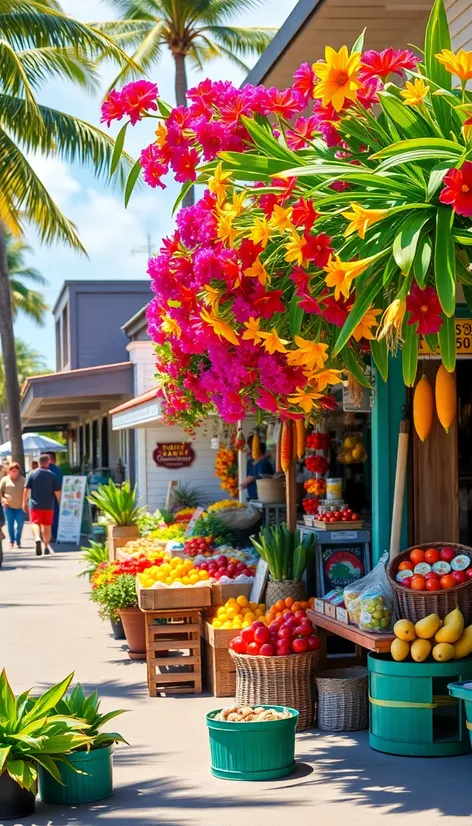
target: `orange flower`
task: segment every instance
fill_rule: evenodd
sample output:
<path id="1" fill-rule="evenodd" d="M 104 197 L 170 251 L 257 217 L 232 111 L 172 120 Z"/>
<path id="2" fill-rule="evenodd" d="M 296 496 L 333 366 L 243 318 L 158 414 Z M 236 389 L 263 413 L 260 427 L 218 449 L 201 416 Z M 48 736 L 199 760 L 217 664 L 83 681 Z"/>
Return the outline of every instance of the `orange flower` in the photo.
<path id="1" fill-rule="evenodd" d="M 270 281 L 267 271 L 264 266 L 259 257 L 258 257 L 251 267 L 245 269 L 244 274 L 248 277 L 257 278 L 263 287 L 269 279 Z"/>
<path id="2" fill-rule="evenodd" d="M 354 279 L 370 266 L 375 257 L 349 262 L 343 262 L 337 254 L 331 255 L 327 265 L 324 269 L 327 274 L 325 280 L 326 286 L 334 288 L 334 297 L 337 302 L 342 294 L 345 298 L 349 297 L 351 285 Z"/>
<path id="3" fill-rule="evenodd" d="M 212 327 L 216 335 L 220 338 L 224 338 L 234 345 L 239 345 L 239 341 L 235 332 L 222 318 L 215 313 L 210 313 L 203 309 L 200 314 L 201 318 Z"/>
<path id="4" fill-rule="evenodd" d="M 342 216 L 351 222 L 344 232 L 344 237 L 347 237 L 357 231 L 360 238 L 364 240 L 366 231 L 374 224 L 387 216 L 390 210 L 385 209 L 368 209 L 355 202 L 349 204 L 351 211 L 343 212 Z"/>
<path id="5" fill-rule="evenodd" d="M 269 227 L 275 230 L 283 231 L 284 230 L 293 230 L 293 226 L 291 220 L 292 208 L 285 208 L 275 203 L 269 222 Z"/>
<path id="6" fill-rule="evenodd" d="M 259 318 L 250 317 L 249 321 L 243 323 L 246 328 L 247 328 L 242 337 L 243 340 L 248 340 L 252 341 L 255 345 L 259 344 L 263 340 L 261 332 L 259 328 L 260 320 Z"/>
<path id="7" fill-rule="evenodd" d="M 266 247 L 270 237 L 270 232 L 267 220 L 264 216 L 262 219 L 255 217 L 251 230 L 248 237 L 254 244 L 259 245 L 263 248 Z"/>
<path id="8" fill-rule="evenodd" d="M 211 193 L 215 194 L 219 202 L 223 201 L 225 197 L 227 184 L 230 180 L 232 172 L 230 171 L 223 171 L 222 163 L 220 162 L 216 168 L 213 176 L 209 178 L 207 185 Z"/>
<path id="9" fill-rule="evenodd" d="M 333 385 L 338 384 L 341 380 L 343 370 L 327 369 L 312 373 L 306 377 L 310 385 L 314 386 L 317 390 L 321 392 L 329 385 Z"/>
<path id="10" fill-rule="evenodd" d="M 319 81 L 314 88 L 314 98 L 322 98 L 322 105 L 326 106 L 331 103 L 338 113 L 343 107 L 346 100 L 355 101 L 357 97 L 357 90 L 361 88 L 362 84 L 358 79 L 357 74 L 361 57 L 361 52 L 355 52 L 350 55 L 345 45 L 337 52 L 331 47 L 327 46 L 325 50 L 325 62 L 320 62 L 313 64 L 313 70 Z"/>
<path id="11" fill-rule="evenodd" d="M 372 331 L 372 327 L 378 327 L 378 322 L 375 317 L 382 313 L 382 309 L 375 309 L 371 306 L 367 311 L 353 332 L 354 339 L 359 342 L 362 338 L 370 340 L 374 340 L 375 335 Z"/>
<path id="12" fill-rule="evenodd" d="M 400 92 L 401 95 L 404 99 L 405 105 L 414 106 L 419 106 L 423 104 L 431 88 L 420 78 L 415 78 L 414 82 L 406 81 L 404 90 Z"/>
<path id="13" fill-rule="evenodd" d="M 306 263 L 302 251 L 306 243 L 305 239 L 295 231 L 293 231 L 290 236 L 291 240 L 285 245 L 286 254 L 285 257 L 285 261 L 289 262 L 295 262 L 298 266 L 302 266 Z"/>
<path id="14" fill-rule="evenodd" d="M 472 51 L 466 51 L 462 49 L 455 54 L 450 50 L 444 48 L 441 52 L 435 55 L 437 59 L 451 74 L 455 74 L 463 82 L 472 79 Z"/>
<path id="15" fill-rule="evenodd" d="M 322 395 L 319 393 L 307 391 L 300 387 L 296 387 L 296 393 L 288 397 L 288 403 L 299 405 L 303 409 L 305 413 L 309 413 L 316 406 L 315 401 L 317 399 Z"/>
<path id="16" fill-rule="evenodd" d="M 271 355 L 275 352 L 286 353 L 287 351 L 284 345 L 289 344 L 288 340 L 281 339 L 278 334 L 274 326 L 270 332 L 261 332 L 260 334 L 264 341 L 264 347 Z"/>
<path id="17" fill-rule="evenodd" d="M 298 349 L 294 351 L 290 351 L 287 355 L 287 362 L 292 366 L 301 366 L 310 371 L 317 367 L 322 369 L 327 358 L 328 345 L 314 341 L 307 340 L 299 336 L 293 337 Z"/>
<path id="18" fill-rule="evenodd" d="M 181 334 L 181 329 L 177 321 L 167 314 L 164 314 L 162 317 L 161 330 L 168 334 L 173 334 L 180 338 Z"/>
<path id="19" fill-rule="evenodd" d="M 230 213 L 226 214 L 220 212 L 217 218 L 218 225 L 217 232 L 218 239 L 230 247 L 234 246 L 234 241 L 237 233 L 232 223 L 233 219 L 233 215 Z"/>

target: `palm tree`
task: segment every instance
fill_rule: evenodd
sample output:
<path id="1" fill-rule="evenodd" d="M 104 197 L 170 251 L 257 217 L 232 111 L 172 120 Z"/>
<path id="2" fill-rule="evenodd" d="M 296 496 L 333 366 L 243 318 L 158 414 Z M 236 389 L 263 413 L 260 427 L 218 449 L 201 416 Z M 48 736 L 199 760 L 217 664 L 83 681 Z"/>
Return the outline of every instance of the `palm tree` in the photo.
<path id="1" fill-rule="evenodd" d="M 13 453 L 20 464 L 25 465 L 21 435 L 20 400 L 13 329 L 13 309 L 8 266 L 5 231 L 19 237 L 26 222 L 33 224 L 43 242 L 50 243 L 58 239 L 80 251 L 84 250 L 73 225 L 60 210 L 32 168 L 25 153 L 38 152 L 46 156 L 55 154 L 68 160 L 90 164 L 97 174 L 107 176 L 113 149 L 113 140 L 99 129 L 88 123 L 58 110 L 38 104 L 36 93 L 47 80 L 60 77 L 85 88 L 93 88 L 99 83 L 94 60 L 112 57 L 122 68 L 131 61 L 108 34 L 66 16 L 57 0 L 0 0 L 0 338 L 4 363 L 6 396 Z M 127 163 L 125 158 L 121 163 L 123 173 Z"/>
<path id="2" fill-rule="evenodd" d="M 28 344 L 21 339 L 15 338 L 15 347 L 18 375 L 18 382 L 21 386 L 27 377 L 51 372 L 47 365 L 45 358 Z M 5 380 L 5 370 L 2 356 L 0 356 L 0 408 L 5 406 L 7 398 Z"/>
<path id="3" fill-rule="evenodd" d="M 35 268 L 25 265 L 24 257 L 26 253 L 32 252 L 31 248 L 20 238 L 16 239 L 7 231 L 5 235 L 7 259 L 10 281 L 13 318 L 17 316 L 19 311 L 42 327 L 48 307 L 43 296 L 39 291 L 31 288 L 30 284 L 41 286 L 46 286 L 48 282 Z"/>
<path id="4" fill-rule="evenodd" d="M 134 49 L 133 60 L 146 74 L 158 62 L 165 48 L 169 49 L 174 59 L 175 67 L 175 97 L 178 106 L 187 106 L 187 59 L 193 68 L 203 70 L 206 62 L 217 57 L 225 57 L 247 73 L 248 69 L 242 58 L 262 53 L 274 35 L 276 28 L 262 28 L 240 27 L 227 24 L 238 14 L 260 5 L 265 0 L 109 0 L 122 16 L 121 20 L 94 24 L 98 29 L 115 37 L 117 43 L 126 48 Z M 113 85 L 136 76 L 136 69 L 132 64 L 123 68 Z M 193 191 L 191 188 L 183 200 L 184 206 L 193 203 Z"/>

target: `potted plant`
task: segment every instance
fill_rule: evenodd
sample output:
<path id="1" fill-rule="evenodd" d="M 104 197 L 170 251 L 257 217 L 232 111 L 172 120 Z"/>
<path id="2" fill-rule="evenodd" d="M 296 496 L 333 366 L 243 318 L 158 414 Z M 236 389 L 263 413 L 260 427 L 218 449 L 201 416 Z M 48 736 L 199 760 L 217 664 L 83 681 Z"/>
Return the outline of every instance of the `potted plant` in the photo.
<path id="1" fill-rule="evenodd" d="M 251 537 L 251 542 L 262 558 L 268 564 L 270 577 L 266 592 L 266 602 L 268 609 L 280 598 L 292 597 L 296 600 L 306 600 L 305 586 L 302 577 L 307 567 L 313 561 L 316 544 L 316 538 L 310 534 L 301 539 L 299 530 L 290 531 L 285 523 L 281 525 L 262 529 L 257 540 Z"/>
<path id="2" fill-rule="evenodd" d="M 93 575 L 99 566 L 103 563 L 108 561 L 109 556 L 108 543 L 103 544 L 92 540 L 89 540 L 89 545 L 80 547 L 82 552 L 78 560 L 87 566 L 77 575 L 77 578 L 88 577 L 89 581 L 91 581 Z"/>
<path id="3" fill-rule="evenodd" d="M 102 728 L 108 721 L 125 712 L 118 709 L 102 715 L 99 709 L 100 701 L 96 691 L 86 697 L 81 685 L 77 684 L 71 692 L 57 703 L 55 713 L 66 717 L 77 718 L 76 723 L 86 721 L 87 744 L 75 748 L 68 756 L 68 763 L 59 765 L 60 780 L 39 766 L 38 779 L 40 799 L 46 802 L 69 805 L 94 801 L 109 797 L 113 792 L 113 763 L 112 759 L 113 745 L 119 742 L 126 743 L 123 737 L 115 732 L 103 732 Z"/>
<path id="4" fill-rule="evenodd" d="M 56 781 L 61 782 L 59 766 L 68 762 L 67 757 L 74 749 L 86 747 L 91 741 L 88 732 L 88 723 L 70 715 L 56 712 L 55 707 L 61 701 L 73 678 L 72 674 L 37 698 L 32 698 L 29 691 L 15 697 L 4 670 L 0 676 L 0 820 L 24 818 L 34 813 L 37 786 L 38 766 L 47 775 L 51 775 Z"/>
<path id="5" fill-rule="evenodd" d="M 121 574 L 95 588 L 92 592 L 90 599 L 99 604 L 99 614 L 102 619 L 121 620 L 129 649 L 128 654 L 131 659 L 142 660 L 146 659 L 146 646 L 144 614 L 139 610 L 136 592 L 136 578 L 130 574 Z"/>
<path id="6" fill-rule="evenodd" d="M 90 494 L 89 499 L 90 503 L 94 505 L 112 521 L 108 528 L 108 536 L 109 558 L 113 560 L 116 556 L 116 549 L 123 546 L 130 540 L 139 537 L 138 520 L 145 509 L 138 506 L 136 488 L 132 489 L 128 480 L 120 486 L 115 485 L 111 479 L 107 484 L 99 485 L 96 491 Z"/>

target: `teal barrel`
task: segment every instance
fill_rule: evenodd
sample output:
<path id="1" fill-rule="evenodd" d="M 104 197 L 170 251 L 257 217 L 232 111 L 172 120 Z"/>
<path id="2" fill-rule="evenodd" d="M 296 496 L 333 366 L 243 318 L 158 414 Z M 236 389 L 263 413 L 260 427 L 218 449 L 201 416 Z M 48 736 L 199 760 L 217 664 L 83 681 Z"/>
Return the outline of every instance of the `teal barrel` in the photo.
<path id="1" fill-rule="evenodd" d="M 80 774 L 65 764 L 59 764 L 59 769 L 63 783 L 62 785 L 40 766 L 38 772 L 38 781 L 39 795 L 42 801 L 49 803 L 70 805 L 95 801 L 103 799 L 113 794 L 112 758 L 112 746 L 109 746 L 87 752 L 81 751 L 67 755 L 68 760 L 76 769 L 86 774 Z"/>
<path id="2" fill-rule="evenodd" d="M 466 723 L 465 723 L 472 743 L 472 682 L 470 680 L 463 682 L 456 682 L 448 685 L 448 689 L 451 696 L 464 701 L 464 708 L 466 719 Z"/>
<path id="3" fill-rule="evenodd" d="M 448 683 L 472 678 L 472 659 L 454 660 L 443 663 L 429 661 L 421 663 L 393 661 L 389 655 L 370 653 L 368 657 L 370 714 L 369 743 L 373 749 L 391 754 L 407 756 L 447 756 L 465 754 L 472 751 L 462 706 L 456 698 L 449 695 Z"/>
<path id="4" fill-rule="evenodd" d="M 248 781 L 269 780 L 286 776 L 295 771 L 295 733 L 299 714 L 297 710 L 281 706 L 267 705 L 261 707 L 278 711 L 289 710 L 291 717 L 280 720 L 242 723 L 222 721 L 215 719 L 222 709 L 209 712 L 206 717 L 209 732 L 212 775 L 227 780 L 243 780 Z"/>

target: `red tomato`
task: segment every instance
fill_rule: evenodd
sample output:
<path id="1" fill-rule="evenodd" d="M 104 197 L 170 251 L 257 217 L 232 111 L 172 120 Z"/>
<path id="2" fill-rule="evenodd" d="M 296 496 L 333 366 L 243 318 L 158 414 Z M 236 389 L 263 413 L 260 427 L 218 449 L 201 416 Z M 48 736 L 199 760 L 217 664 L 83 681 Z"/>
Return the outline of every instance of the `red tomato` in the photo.
<path id="1" fill-rule="evenodd" d="M 414 549 L 410 554 L 410 559 L 414 564 L 415 565 L 425 561 L 425 552 L 421 549 Z"/>
<path id="2" fill-rule="evenodd" d="M 308 649 L 308 644 L 307 640 L 304 636 L 303 638 L 298 638 L 293 640 L 291 645 L 293 653 L 305 653 Z"/>
<path id="3" fill-rule="evenodd" d="M 456 583 L 457 584 L 461 584 L 467 581 L 467 578 L 466 571 L 462 570 L 457 570 L 459 571 L 454 571 L 450 574 L 454 579 Z"/>
<path id="4" fill-rule="evenodd" d="M 249 655 L 259 655 L 260 651 L 260 646 L 255 642 L 251 642 L 247 647 L 247 652 L 245 652 Z"/>
<path id="5" fill-rule="evenodd" d="M 404 570 L 413 570 L 414 566 L 414 564 L 410 561 L 404 560 L 399 564 L 398 569 L 399 571 Z"/>
<path id="6" fill-rule="evenodd" d="M 466 576 L 468 579 L 472 579 L 472 567 L 466 570 Z"/>
<path id="7" fill-rule="evenodd" d="M 345 514 L 347 517 L 351 517 L 353 512 L 352 509 L 348 508 L 344 509 L 343 509 Z"/>
<path id="8" fill-rule="evenodd" d="M 454 578 L 451 574 L 448 574 L 441 577 L 440 582 L 441 588 L 445 590 L 455 586 L 457 584 Z"/>
<path id="9" fill-rule="evenodd" d="M 246 654 L 247 650 L 247 644 L 241 635 L 230 641 L 230 648 L 239 654 Z"/>
<path id="10" fill-rule="evenodd" d="M 267 643 L 266 643 L 261 646 L 260 651 L 260 655 L 265 656 L 274 656 L 275 654 L 275 649 L 271 644 Z"/>
<path id="11" fill-rule="evenodd" d="M 255 629 L 254 634 L 254 642 L 258 644 L 258 645 L 262 645 L 269 642 L 270 638 L 270 633 L 268 628 L 263 625 Z"/>
<path id="12" fill-rule="evenodd" d="M 306 611 L 302 610 L 299 610 L 294 613 L 294 618 L 298 621 L 296 622 L 300 622 L 306 618 Z"/>
<path id="13" fill-rule="evenodd" d="M 353 512 L 351 516 L 351 521 L 359 521 L 360 519 L 360 515 L 357 513 Z"/>
<path id="14" fill-rule="evenodd" d="M 426 580 L 431 579 L 435 579 L 439 581 L 440 578 L 438 574 L 434 571 L 429 571 L 425 576 L 425 578 Z"/>
<path id="15" fill-rule="evenodd" d="M 435 578 L 429 578 L 426 582 L 426 590 L 429 591 L 437 591 L 441 590 L 441 585 L 439 580 Z"/>
<path id="16" fill-rule="evenodd" d="M 265 627 L 263 628 L 267 627 L 262 622 L 258 621 L 254 621 L 251 626 L 251 627 L 255 632 L 256 628 Z"/>
<path id="17" fill-rule="evenodd" d="M 426 582 L 425 578 L 421 575 L 418 574 L 413 576 L 410 580 L 411 588 L 414 590 L 418 590 L 420 591 L 425 590 Z"/>
<path id="18" fill-rule="evenodd" d="M 440 555 L 438 550 L 434 548 L 431 548 L 425 551 L 425 561 L 432 565 L 440 559 Z"/>
<path id="19" fill-rule="evenodd" d="M 319 649 L 321 644 L 319 638 L 313 635 L 312 635 L 308 637 L 307 636 L 308 650 L 311 650 L 309 651 L 317 650 Z"/>
<path id="20" fill-rule="evenodd" d="M 277 655 L 280 656 L 284 656 L 291 655 L 292 651 L 289 643 L 286 643 L 285 645 L 277 647 Z"/>
<path id="21" fill-rule="evenodd" d="M 444 547 L 440 552 L 440 558 L 445 561 L 450 562 L 456 555 L 456 553 L 454 549 L 450 547 Z"/>
<path id="22" fill-rule="evenodd" d="M 278 620 L 275 620 L 270 623 L 269 628 L 269 629 L 271 633 L 275 633 L 277 634 L 281 626 Z"/>
<path id="23" fill-rule="evenodd" d="M 279 630 L 278 635 L 280 640 L 281 639 L 290 640 L 292 637 L 292 627 L 287 625 L 283 625 Z"/>
<path id="24" fill-rule="evenodd" d="M 336 519 L 336 520 L 340 520 L 342 517 L 341 511 L 337 510 L 339 511 L 335 511 L 334 514 L 333 514 Z"/>
<path id="25" fill-rule="evenodd" d="M 312 628 L 311 623 L 309 627 L 307 623 L 303 623 L 305 624 L 301 624 L 294 629 L 294 636 L 296 637 L 303 636 L 301 637 L 306 637 L 310 636 L 312 632 Z"/>
<path id="26" fill-rule="evenodd" d="M 252 643 L 254 640 L 254 631 L 252 627 L 247 627 L 242 630 L 240 635 L 247 644 Z"/>

